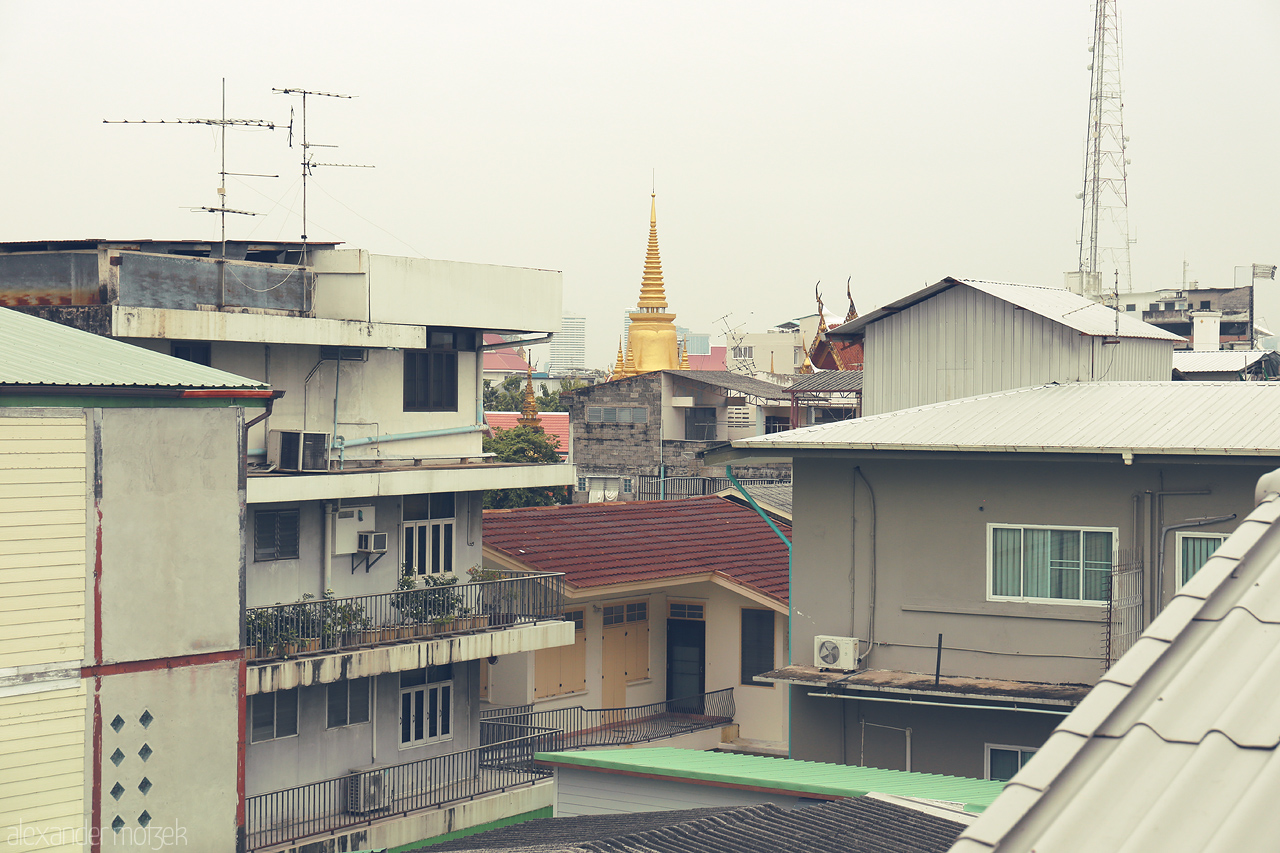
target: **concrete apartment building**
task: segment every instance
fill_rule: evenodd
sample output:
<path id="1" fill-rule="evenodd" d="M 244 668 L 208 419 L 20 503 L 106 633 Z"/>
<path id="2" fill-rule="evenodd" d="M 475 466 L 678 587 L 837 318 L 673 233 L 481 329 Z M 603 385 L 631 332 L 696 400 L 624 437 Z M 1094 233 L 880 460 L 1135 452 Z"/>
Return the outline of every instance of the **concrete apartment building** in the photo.
<path id="1" fill-rule="evenodd" d="M 237 373 L 284 392 L 240 438 L 248 463 L 230 537 L 235 554 L 222 554 L 211 573 L 239 590 L 224 606 L 200 596 L 171 601 L 178 637 L 190 620 L 182 611 L 230 613 L 241 664 L 238 711 L 241 716 L 243 847 L 272 852 L 328 838 L 344 849 L 408 844 L 471 825 L 537 812 L 551 805 L 546 773 L 498 766 L 479 717 L 478 678 L 481 659 L 572 643 L 572 626 L 560 619 L 559 580 L 518 578 L 472 583 L 466 570 L 481 565 L 481 493 L 492 489 L 572 484 L 572 465 L 496 465 L 482 455 L 481 371 L 484 333 L 548 335 L 560 324 L 560 276 L 556 272 L 383 256 L 323 244 L 227 243 L 179 242 L 77 242 L 0 245 L 0 303 L 146 349 Z M 402 572 L 416 588 L 400 591 Z M 229 692 L 226 713 L 238 705 Z"/>
<path id="2" fill-rule="evenodd" d="M 1276 424 L 1280 389 L 1270 383 L 1170 382 L 1173 335 L 1140 327 L 1107 308 L 1061 290 L 947 280 L 851 324 L 865 334 L 865 418 L 733 441 L 730 449 L 706 454 L 711 464 L 790 461 L 793 466 L 794 572 L 791 590 L 793 664 L 765 677 L 790 688 L 791 756 L 797 758 L 1000 779 L 1012 776 L 1252 508 L 1254 481 L 1280 461 Z M 924 358 L 896 358 L 906 350 Z"/>

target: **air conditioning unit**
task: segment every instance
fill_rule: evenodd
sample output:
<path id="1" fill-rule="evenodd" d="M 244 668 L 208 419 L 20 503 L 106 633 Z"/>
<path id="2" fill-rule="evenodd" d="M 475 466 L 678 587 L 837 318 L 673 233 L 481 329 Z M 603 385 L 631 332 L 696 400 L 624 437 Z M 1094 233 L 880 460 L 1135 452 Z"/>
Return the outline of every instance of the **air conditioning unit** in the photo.
<path id="1" fill-rule="evenodd" d="M 814 637 L 814 666 L 826 669 L 833 669 L 850 671 L 856 669 L 858 662 L 858 642 L 857 638 L 819 635 Z"/>
<path id="2" fill-rule="evenodd" d="M 364 768 L 351 770 L 347 780 L 347 813 L 352 814 L 364 815 L 389 808 L 393 793 L 390 775 L 385 768 Z"/>
<path id="3" fill-rule="evenodd" d="M 289 430 L 271 430 L 268 442 L 268 461 L 281 472 L 329 472 L 330 433 Z"/>
<path id="4" fill-rule="evenodd" d="M 363 553 L 386 553 L 388 546 L 388 534 L 384 532 L 366 531 L 358 532 L 358 544 L 357 551 Z"/>

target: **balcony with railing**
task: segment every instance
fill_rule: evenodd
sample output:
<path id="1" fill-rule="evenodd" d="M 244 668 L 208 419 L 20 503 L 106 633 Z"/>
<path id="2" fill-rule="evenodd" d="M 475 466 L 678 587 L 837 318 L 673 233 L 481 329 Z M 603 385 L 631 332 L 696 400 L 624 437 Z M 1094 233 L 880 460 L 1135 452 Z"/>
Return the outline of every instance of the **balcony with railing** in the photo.
<path id="1" fill-rule="evenodd" d="M 489 735 L 501 740 L 512 737 L 529 727 L 554 730 L 544 751 L 558 751 L 589 747 L 621 746 L 655 741 L 732 724 L 736 711 L 733 688 L 637 706 L 608 709 L 586 709 L 580 706 L 536 711 L 529 705 L 506 708 L 492 708 L 481 711 L 481 719 L 488 727 Z"/>
<path id="2" fill-rule="evenodd" d="M 333 834 L 343 830 L 457 802 L 469 801 L 533 784 L 552 776 L 552 769 L 536 765 L 533 756 L 554 746 L 555 731 L 527 726 L 508 739 L 498 739 L 493 732 L 512 734 L 514 726 L 481 723 L 481 747 L 398 764 L 347 773 L 343 776 L 249 797 L 245 801 L 247 850 L 266 849 L 317 836 Z"/>
<path id="3" fill-rule="evenodd" d="M 561 573 L 527 573 L 516 576 L 358 596 L 323 598 L 247 609 L 245 619 L 246 656 L 250 667 L 248 694 L 340 680 L 342 673 L 339 657 L 360 656 L 360 671 L 368 675 L 488 657 L 499 653 L 495 635 L 503 634 L 502 654 L 572 644 L 572 625 L 562 621 L 564 579 Z M 306 665 L 319 656 L 320 666 Z"/>

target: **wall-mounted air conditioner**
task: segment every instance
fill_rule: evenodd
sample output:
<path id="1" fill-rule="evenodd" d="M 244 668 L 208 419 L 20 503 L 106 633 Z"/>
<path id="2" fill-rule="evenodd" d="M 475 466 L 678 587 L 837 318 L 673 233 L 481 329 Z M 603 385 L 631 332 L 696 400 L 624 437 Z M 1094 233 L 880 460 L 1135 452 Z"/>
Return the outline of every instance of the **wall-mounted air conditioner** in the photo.
<path id="1" fill-rule="evenodd" d="M 353 769 L 347 779 L 347 813 L 363 815 L 388 808 L 393 794 L 391 780 L 386 769 L 382 768 Z"/>
<path id="2" fill-rule="evenodd" d="M 268 461 L 281 472 L 327 472 L 329 468 L 330 433 L 289 430 L 271 430 L 268 442 Z"/>
<path id="3" fill-rule="evenodd" d="M 366 531 L 358 532 L 358 544 L 357 551 L 363 553 L 386 553 L 388 546 L 388 534 L 384 532 Z"/>
<path id="4" fill-rule="evenodd" d="M 856 669 L 858 662 L 858 642 L 857 638 L 819 635 L 814 637 L 814 666 L 826 669 L 833 669 L 850 671 Z"/>

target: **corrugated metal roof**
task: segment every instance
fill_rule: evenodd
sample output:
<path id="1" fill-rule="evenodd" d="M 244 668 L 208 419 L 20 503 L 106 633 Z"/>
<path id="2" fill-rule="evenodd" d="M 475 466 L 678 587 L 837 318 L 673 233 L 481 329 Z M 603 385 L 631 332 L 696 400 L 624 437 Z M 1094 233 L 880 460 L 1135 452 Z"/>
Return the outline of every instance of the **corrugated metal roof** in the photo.
<path id="1" fill-rule="evenodd" d="M 1211 373 L 1243 371 L 1268 355 L 1273 351 L 1217 350 L 1219 351 L 1174 351 L 1173 356 L 1173 368 L 1183 373 Z"/>
<path id="2" fill-rule="evenodd" d="M 687 379 L 760 399 L 773 400 L 788 400 L 786 388 L 748 376 L 727 371 L 695 370 L 669 370 L 664 372 L 681 379 Z"/>
<path id="3" fill-rule="evenodd" d="M 1096 850 L 1223 851 L 1275 849 L 1280 843 L 1280 724 L 1280 498 L 1273 494 L 1262 501 L 1076 709 L 1067 717 L 984 816 L 963 834 L 954 851 Z"/>
<path id="4" fill-rule="evenodd" d="M 948 278 L 920 290 L 834 329 L 831 334 L 842 336 L 854 333 L 886 316 L 900 312 L 951 287 L 968 286 L 1091 336 L 1141 338 L 1176 341 L 1186 339 L 1062 288 L 967 279 Z"/>
<path id="5" fill-rule="evenodd" d="M 812 794 L 840 797 L 857 797 L 874 792 L 963 804 L 967 811 L 981 811 L 995 800 L 1005 783 L 944 775 L 815 762 L 791 759 L 669 748 L 599 750 L 567 753 L 539 753 L 536 758 L 544 762 L 638 773 L 695 781 L 761 787 L 803 795 Z"/>
<path id="6" fill-rule="evenodd" d="M 666 501 L 633 501 L 485 511 L 483 547 L 498 550 L 538 570 L 565 573 L 569 584 L 581 588 L 714 572 L 782 601 L 787 600 L 788 550 L 768 526 L 752 509 L 714 495 Z M 784 534 L 791 535 L 789 526 L 779 524 Z"/>
<path id="7" fill-rule="evenodd" d="M 267 384 L 27 315 L 12 309 L 0 308 L 0 385 L 98 386 L 151 387 L 195 389 L 224 388 L 267 389 Z"/>
<path id="8" fill-rule="evenodd" d="M 1209 455 L 1280 455 L 1280 384 L 1259 382 L 1098 382 L 1040 386 L 978 396 L 732 441 L 733 448 L 775 451 L 787 449 L 826 449 L 1021 452 L 1118 452 Z"/>
<path id="9" fill-rule="evenodd" d="M 792 513 L 792 483 L 779 483 L 775 484 L 743 484 L 750 496 L 764 509 L 777 511 L 791 518 Z M 740 503 L 746 503 L 736 488 L 731 487 L 717 493 L 718 496 Z"/>
<path id="10" fill-rule="evenodd" d="M 856 391 L 862 388 L 863 370 L 830 370 L 820 371 L 810 375 L 800 377 L 788 387 L 789 391 L 821 392 Z"/>

